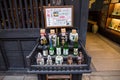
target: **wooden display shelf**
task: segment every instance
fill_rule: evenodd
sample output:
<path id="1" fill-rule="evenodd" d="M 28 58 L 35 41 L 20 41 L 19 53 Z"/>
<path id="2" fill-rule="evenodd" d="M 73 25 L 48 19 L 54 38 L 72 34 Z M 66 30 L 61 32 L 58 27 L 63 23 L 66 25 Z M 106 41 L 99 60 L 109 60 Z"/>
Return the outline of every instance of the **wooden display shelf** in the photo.
<path id="1" fill-rule="evenodd" d="M 120 30 L 117 30 L 109 27 L 107 28 L 115 31 L 120 32 Z"/>
<path id="2" fill-rule="evenodd" d="M 111 15 L 108 17 L 113 18 L 120 19 L 120 15 Z"/>
<path id="3" fill-rule="evenodd" d="M 27 57 L 27 61 L 29 69 L 28 68 L 28 73 L 43 74 L 75 74 L 90 73 L 91 71 L 90 67 L 91 59 L 91 58 L 87 53 L 81 42 L 79 40 L 79 45 L 81 46 L 80 48 L 82 49 L 80 49 L 83 54 L 84 58 L 84 62 L 82 64 L 78 64 L 76 63 L 77 61 L 76 57 L 78 57 L 73 55 L 73 64 L 69 65 L 70 64 L 55 65 L 57 64 L 49 65 L 37 65 L 36 62 L 36 57 L 35 57 L 37 54 L 38 53 L 37 48 L 39 44 L 38 42 L 32 51 Z M 63 56 L 65 62 L 67 62 L 67 57 L 65 56 Z M 54 58 L 52 56 L 52 58 L 54 62 Z"/>
<path id="4" fill-rule="evenodd" d="M 77 55 L 73 55 L 74 48 L 73 44 L 74 46 L 73 42 L 71 42 L 68 38 L 68 42 L 69 54 L 66 56 L 65 56 L 61 54 L 62 58 L 63 56 L 63 60 L 62 64 L 56 64 L 55 60 L 57 55 L 55 55 L 51 56 L 52 64 L 50 65 L 47 64 L 47 57 L 45 56 L 43 57 L 44 61 L 44 64 L 38 65 L 36 61 L 36 57 L 38 54 L 38 53 L 43 51 L 42 48 L 43 50 L 43 46 L 39 43 L 40 41 L 39 39 L 36 45 L 31 52 L 26 58 L 28 66 L 28 70 L 27 71 L 28 73 L 37 74 L 38 76 L 38 80 L 43 80 L 45 79 L 40 78 L 42 77 L 41 75 L 47 76 L 45 80 L 53 79 L 59 78 L 60 79 L 65 79 L 76 80 L 75 75 L 79 76 L 78 77 L 78 80 L 81 80 L 82 78 L 82 74 L 85 73 L 90 73 L 91 71 L 90 65 L 91 61 L 91 58 L 87 53 L 80 39 L 80 36 L 78 39 L 78 52 L 80 51 L 82 53 L 83 57 L 82 59 L 84 60 L 79 64 L 78 61 L 78 57 Z M 72 57 L 72 64 L 68 64 L 68 56 L 71 55 Z M 49 44 L 48 46 L 49 42 L 46 46 L 48 50 L 49 48 Z M 63 49 L 63 46 L 60 47 Z M 46 37 L 47 39 L 48 41 L 48 37 Z M 70 76 L 72 75 L 73 77 Z M 61 76 L 62 75 L 64 76 Z"/>
<path id="5" fill-rule="evenodd" d="M 72 80 L 72 75 L 71 74 L 69 75 L 48 75 L 47 73 L 46 78 L 46 80 L 47 80 L 51 79 L 49 80 L 54 79 L 68 79 Z"/>

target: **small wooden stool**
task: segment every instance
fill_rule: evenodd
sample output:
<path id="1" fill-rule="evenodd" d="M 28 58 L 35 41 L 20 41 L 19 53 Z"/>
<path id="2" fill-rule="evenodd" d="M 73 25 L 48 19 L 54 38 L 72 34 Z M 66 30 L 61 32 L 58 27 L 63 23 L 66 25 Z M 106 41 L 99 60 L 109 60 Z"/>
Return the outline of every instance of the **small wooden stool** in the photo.
<path id="1" fill-rule="evenodd" d="M 68 79 L 72 80 L 72 75 L 71 74 L 69 75 L 48 75 L 47 73 L 46 78 L 46 80 L 59 79 Z"/>

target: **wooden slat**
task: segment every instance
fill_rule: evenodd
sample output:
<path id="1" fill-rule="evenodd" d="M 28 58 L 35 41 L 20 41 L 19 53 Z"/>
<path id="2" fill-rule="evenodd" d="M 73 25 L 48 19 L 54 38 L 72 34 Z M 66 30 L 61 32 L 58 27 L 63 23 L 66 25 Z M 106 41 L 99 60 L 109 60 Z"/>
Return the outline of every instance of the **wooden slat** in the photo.
<path id="1" fill-rule="evenodd" d="M 71 80 L 71 75 L 47 75 L 46 78 L 47 76 L 47 80 L 52 79 L 70 79 Z"/>
<path id="2" fill-rule="evenodd" d="M 2 17 L 2 21 L 4 25 L 4 29 L 8 28 L 7 27 L 5 19 L 5 14 L 4 16 L 3 8 L 1 2 L 0 3 L 0 8 Z"/>
<path id="3" fill-rule="evenodd" d="M 17 28 L 20 28 L 20 22 L 19 18 L 20 16 L 18 14 L 17 2 L 16 1 L 18 0 L 14 0 L 14 2 L 16 14 L 17 26 Z"/>
<path id="4" fill-rule="evenodd" d="M 39 27 L 39 20 L 38 9 L 38 0 L 35 0 L 36 8 L 36 12 L 37 20 L 36 24 L 37 26 L 35 27 Z"/>
<path id="5" fill-rule="evenodd" d="M 0 29 L 2 29 L 2 22 L 0 20 Z"/>
<path id="6" fill-rule="evenodd" d="M 17 43 L 18 47 L 20 51 L 23 64 L 23 65 L 25 69 L 25 62 L 24 53 L 22 47 L 22 45 L 20 40 L 18 40 Z"/>
<path id="7" fill-rule="evenodd" d="M 53 5 L 53 0 L 50 0 L 50 5 Z M 54 0 L 54 1 L 55 1 L 56 0 Z"/>
<path id="8" fill-rule="evenodd" d="M 48 6 L 48 0 L 46 0 L 46 6 Z"/>
<path id="9" fill-rule="evenodd" d="M 32 0 L 30 0 L 30 7 L 32 19 L 32 28 L 34 28 L 34 16 L 33 11 Z"/>
<path id="10" fill-rule="evenodd" d="M 22 17 L 22 20 L 23 28 L 25 28 L 25 22 L 24 17 L 22 4 L 22 0 L 19 0 L 20 8 L 21 13 Z"/>
<path id="11" fill-rule="evenodd" d="M 4 45 L 4 41 L 0 40 L 0 48 L 2 55 L 3 58 L 5 62 L 6 69 L 8 69 L 10 65 L 8 59 L 8 57 L 7 57 Z"/>
<path id="12" fill-rule="evenodd" d="M 62 0 L 62 5 L 64 5 L 64 0 Z"/>
<path id="13" fill-rule="evenodd" d="M 43 0 L 40 0 L 41 6 L 41 24 L 43 29 L 44 27 L 44 19 L 43 8 L 42 9 L 43 4 Z"/>
<path id="14" fill-rule="evenodd" d="M 11 0 L 9 0 L 10 8 L 11 15 L 12 19 L 12 22 L 15 29 L 16 25 L 15 27 L 15 21 L 13 11 Z"/>
<path id="15" fill-rule="evenodd" d="M 28 7 L 27 0 L 24 0 L 26 13 L 27 23 L 27 27 L 30 28 L 30 25 L 28 13 Z"/>
<path id="16" fill-rule="evenodd" d="M 9 24 L 8 28 L 11 28 L 10 20 L 9 15 L 8 11 L 9 13 L 8 8 L 6 2 L 6 0 L 3 0 L 4 5 L 7 18 L 8 26 Z"/>

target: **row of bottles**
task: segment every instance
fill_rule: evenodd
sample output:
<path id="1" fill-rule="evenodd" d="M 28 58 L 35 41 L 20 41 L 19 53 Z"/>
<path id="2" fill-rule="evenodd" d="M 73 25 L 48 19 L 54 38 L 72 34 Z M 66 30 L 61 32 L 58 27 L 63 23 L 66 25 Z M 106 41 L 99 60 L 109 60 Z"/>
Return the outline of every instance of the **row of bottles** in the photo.
<path id="1" fill-rule="evenodd" d="M 57 45 L 55 48 L 52 44 L 52 40 L 50 40 L 49 45 L 49 49 L 48 47 L 44 45 L 42 49 L 43 55 L 43 56 L 52 55 L 50 56 L 57 55 L 62 55 L 66 56 L 69 55 L 69 50 L 70 52 L 69 47 L 67 42 L 66 41 L 64 45 L 62 48 L 59 42 L 59 37 L 57 37 L 57 42 L 56 40 Z M 77 56 L 78 54 L 78 42 L 75 42 L 73 46 L 73 55 Z"/>
<path id="2" fill-rule="evenodd" d="M 114 6 L 114 8 L 112 14 L 113 15 L 118 15 L 119 17 L 120 13 L 120 3 L 116 3 Z"/>
<path id="3" fill-rule="evenodd" d="M 55 48 L 57 45 L 57 37 L 59 37 L 59 39 L 61 46 L 64 46 L 65 43 L 69 41 L 67 40 L 71 41 L 69 42 L 73 44 L 74 42 L 78 42 L 78 34 L 76 30 L 77 29 L 72 29 L 72 32 L 71 30 L 70 34 L 67 33 L 65 28 L 61 28 L 61 34 L 60 32 L 57 36 L 57 32 L 56 34 L 54 29 L 50 29 L 50 33 L 46 34 L 46 33 L 45 29 L 41 29 L 40 32 L 40 43 L 41 45 L 45 45 L 51 42 L 49 41 L 52 40 L 52 44 Z M 68 34 L 69 35 L 69 39 L 68 36 Z M 47 38 L 48 38 L 48 39 L 47 40 Z"/>
<path id="4" fill-rule="evenodd" d="M 83 57 L 83 55 L 79 55 L 83 53 L 79 52 L 78 54 L 79 49 L 78 51 L 78 34 L 76 30 L 77 29 L 72 29 L 72 32 L 71 30 L 70 34 L 67 33 L 65 28 L 61 28 L 61 32 L 60 35 L 57 35 L 57 32 L 56 34 L 54 29 L 50 29 L 50 33 L 46 34 L 45 29 L 41 29 L 40 32 L 40 44 L 42 47 L 42 55 L 39 51 L 37 59 L 37 64 L 42 65 L 46 64 L 49 65 L 55 64 L 60 65 L 64 64 L 62 63 L 67 61 L 65 61 L 64 60 L 64 56 L 68 57 L 67 60 L 68 65 L 69 64 L 73 64 L 73 62 L 74 62 L 72 57 L 73 55 L 76 56 L 77 58 L 77 64 L 81 64 L 82 62 L 80 60 L 84 59 L 79 57 Z M 70 50 L 69 44 L 73 46 L 72 47 Z M 50 57 L 53 56 L 54 56 L 55 59 L 53 60 L 51 59 L 54 59 Z M 47 60 L 44 60 L 45 57 L 47 57 Z M 69 37 L 67 36 L 69 35 Z M 70 55 L 71 53 L 72 55 Z"/>
<path id="5" fill-rule="evenodd" d="M 63 27 L 61 30 L 61 36 L 57 36 L 55 33 L 55 31 L 56 30 L 52 29 L 50 31 L 49 37 L 49 55 L 53 56 L 51 55 L 57 55 L 55 54 L 60 55 L 62 54 L 67 56 L 69 53 L 69 52 L 68 37 L 66 31 L 65 27 L 64 29 Z M 73 53 L 74 55 L 78 55 L 78 34 L 74 28 L 70 34 L 69 38 L 73 46 Z M 41 29 L 40 32 L 40 43 L 43 47 L 43 56 L 47 56 L 48 54 L 48 53 L 47 49 L 48 51 L 47 47 L 48 45 L 46 45 L 46 41 L 47 43 L 48 41 L 45 40 L 47 40 L 47 37 L 44 36 L 46 36 L 45 29 Z M 62 50 L 61 48 L 62 46 Z"/>
<path id="6" fill-rule="evenodd" d="M 64 62 L 67 64 L 71 65 L 75 63 L 73 63 L 74 61 L 73 59 L 72 55 L 68 55 L 67 60 L 66 62 L 66 60 L 64 61 L 64 57 L 60 55 L 57 55 L 55 58 L 55 62 L 49 54 L 47 57 L 46 63 L 45 60 L 41 53 L 39 52 L 37 56 L 37 61 L 36 59 L 37 65 L 51 65 L 55 64 L 58 65 L 62 65 L 63 63 Z M 78 60 L 74 62 L 76 62 L 78 63 L 76 64 L 80 64 L 79 65 L 83 63 L 84 61 L 84 57 L 82 53 L 83 52 L 79 52 L 79 55 L 75 58 L 78 58 L 75 60 Z"/>
<path id="7" fill-rule="evenodd" d="M 118 19 L 112 19 L 109 25 L 109 28 L 119 31 L 120 31 L 120 20 Z"/>

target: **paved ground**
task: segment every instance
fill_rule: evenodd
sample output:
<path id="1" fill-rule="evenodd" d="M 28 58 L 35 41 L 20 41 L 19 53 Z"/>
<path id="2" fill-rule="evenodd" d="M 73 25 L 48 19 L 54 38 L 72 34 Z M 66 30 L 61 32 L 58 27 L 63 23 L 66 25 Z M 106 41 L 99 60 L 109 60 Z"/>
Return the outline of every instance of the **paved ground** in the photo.
<path id="1" fill-rule="evenodd" d="M 86 48 L 89 54 L 92 58 L 92 65 L 91 63 L 92 69 L 92 73 L 88 74 L 84 74 L 82 80 L 120 80 L 120 46 L 110 41 L 98 34 L 88 33 L 87 36 Z M 0 80 L 37 80 L 37 76 L 35 75 L 25 74 L 21 74 L 7 75 L 4 73 L 0 73 Z"/>
<path id="2" fill-rule="evenodd" d="M 112 42 L 109 40 L 98 34 L 88 33 L 87 35 L 86 48 L 89 54 L 92 58 L 92 71 L 94 71 L 90 74 L 85 74 L 83 77 L 85 78 L 82 80 L 120 80 L 120 45 L 117 44 Z"/>
<path id="3" fill-rule="evenodd" d="M 0 76 L 0 80 L 37 80 L 37 76 L 35 75 L 29 75 L 31 74 L 27 75 L 28 74 L 21 75 L 17 74 L 19 75 L 10 75 Z"/>

